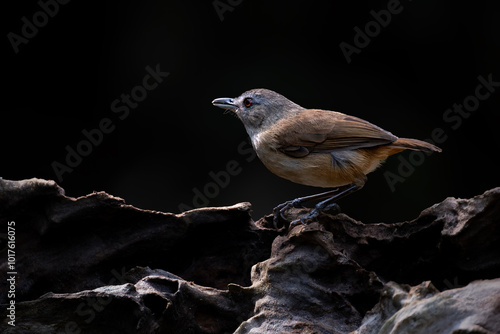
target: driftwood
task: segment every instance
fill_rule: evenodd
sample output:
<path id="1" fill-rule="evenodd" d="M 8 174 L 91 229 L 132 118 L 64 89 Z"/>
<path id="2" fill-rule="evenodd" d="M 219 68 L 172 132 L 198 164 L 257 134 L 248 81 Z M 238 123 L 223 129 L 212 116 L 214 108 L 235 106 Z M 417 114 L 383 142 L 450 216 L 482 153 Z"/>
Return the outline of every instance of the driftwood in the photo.
<path id="1" fill-rule="evenodd" d="M 500 333 L 500 187 L 470 199 L 450 198 L 425 210 L 413 221 L 390 224 L 363 224 L 341 213 L 322 214 L 317 221 L 306 226 L 300 225 L 290 230 L 273 230 L 271 215 L 254 222 L 250 218 L 251 204 L 243 203 L 228 207 L 199 209 L 179 214 L 173 214 L 139 209 L 126 204 L 124 200 L 101 192 L 70 199 L 55 182 L 37 179 L 14 181 L 0 179 L 0 201 L 1 245 L 0 272 L 8 278 L 0 281 L 1 333 L 371 333 Z M 288 213 L 288 219 L 295 219 L 307 211 L 295 209 Z M 8 224 L 13 222 L 14 232 L 8 234 Z M 9 249 L 16 251 L 9 260 Z"/>

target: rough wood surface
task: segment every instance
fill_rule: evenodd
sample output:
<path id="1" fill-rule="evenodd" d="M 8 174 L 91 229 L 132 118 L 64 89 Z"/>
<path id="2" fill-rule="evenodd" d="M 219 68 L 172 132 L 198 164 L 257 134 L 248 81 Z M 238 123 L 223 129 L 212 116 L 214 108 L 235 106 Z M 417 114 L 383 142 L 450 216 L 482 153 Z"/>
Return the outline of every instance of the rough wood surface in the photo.
<path id="1" fill-rule="evenodd" d="M 101 192 L 70 199 L 55 182 L 36 179 L 13 181 L 0 179 L 0 224 L 5 227 L 9 221 L 16 221 L 16 296 L 15 327 L 8 324 L 8 284 L 4 278 L 0 283 L 1 333 L 371 333 L 500 333 L 500 242 L 500 187 L 470 199 L 450 198 L 425 210 L 415 220 L 391 224 L 363 224 L 343 214 L 322 214 L 317 221 L 307 226 L 300 225 L 289 231 L 273 231 L 271 215 L 254 222 L 250 218 L 251 204 L 243 203 L 228 207 L 196 209 L 179 215 L 139 209 L 126 204 L 124 200 Z M 8 272 L 6 227 L 1 240 L 0 273 Z M 296 219 L 305 210 L 290 210 L 288 220 Z"/>

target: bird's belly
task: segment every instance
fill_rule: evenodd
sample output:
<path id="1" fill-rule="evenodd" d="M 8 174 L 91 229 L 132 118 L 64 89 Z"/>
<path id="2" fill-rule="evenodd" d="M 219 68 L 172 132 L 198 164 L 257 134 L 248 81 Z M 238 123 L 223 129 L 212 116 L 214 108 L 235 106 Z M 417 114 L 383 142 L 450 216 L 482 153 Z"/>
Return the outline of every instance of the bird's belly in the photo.
<path id="1" fill-rule="evenodd" d="M 360 173 L 360 171 L 355 169 L 349 164 L 346 163 L 341 165 L 335 160 L 330 153 L 313 153 L 301 158 L 290 157 L 285 154 L 278 151 L 272 152 L 259 152 L 259 157 L 266 167 L 275 174 L 281 177 L 300 184 L 318 187 L 336 187 L 352 183 L 364 177 L 364 173 Z"/>

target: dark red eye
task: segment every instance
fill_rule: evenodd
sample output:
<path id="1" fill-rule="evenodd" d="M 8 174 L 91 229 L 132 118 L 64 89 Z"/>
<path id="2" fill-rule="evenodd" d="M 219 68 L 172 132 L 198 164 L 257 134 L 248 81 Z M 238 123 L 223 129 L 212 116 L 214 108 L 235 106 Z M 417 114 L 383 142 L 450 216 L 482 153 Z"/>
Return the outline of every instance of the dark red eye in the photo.
<path id="1" fill-rule="evenodd" d="M 254 101 L 250 98 L 245 98 L 243 101 L 243 102 L 245 106 L 245 107 L 249 107 L 252 106 L 253 102 Z"/>

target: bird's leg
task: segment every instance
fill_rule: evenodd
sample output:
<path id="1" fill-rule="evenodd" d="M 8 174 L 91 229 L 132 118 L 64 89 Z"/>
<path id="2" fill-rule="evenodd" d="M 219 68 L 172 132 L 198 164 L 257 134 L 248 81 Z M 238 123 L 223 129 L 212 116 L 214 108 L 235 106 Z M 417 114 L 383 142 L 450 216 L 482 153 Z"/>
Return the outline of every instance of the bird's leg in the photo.
<path id="1" fill-rule="evenodd" d="M 337 205 L 335 201 L 350 194 L 362 188 L 362 185 L 356 184 L 350 184 L 337 189 L 334 195 L 321 202 L 317 204 L 313 210 L 312 210 L 306 215 L 296 220 L 291 222 L 289 228 L 290 229 L 294 227 L 299 223 L 306 225 L 305 221 L 316 218 L 321 212 L 331 208 Z"/>
<path id="2" fill-rule="evenodd" d="M 293 207 L 296 208 L 300 208 L 304 202 L 323 199 L 332 197 L 335 193 L 339 191 L 339 188 L 333 190 L 318 194 L 307 196 L 297 198 L 283 203 L 279 205 L 273 209 L 274 217 L 273 223 L 275 228 L 277 228 L 277 224 L 280 217 L 284 219 L 283 215 L 285 211 Z"/>

